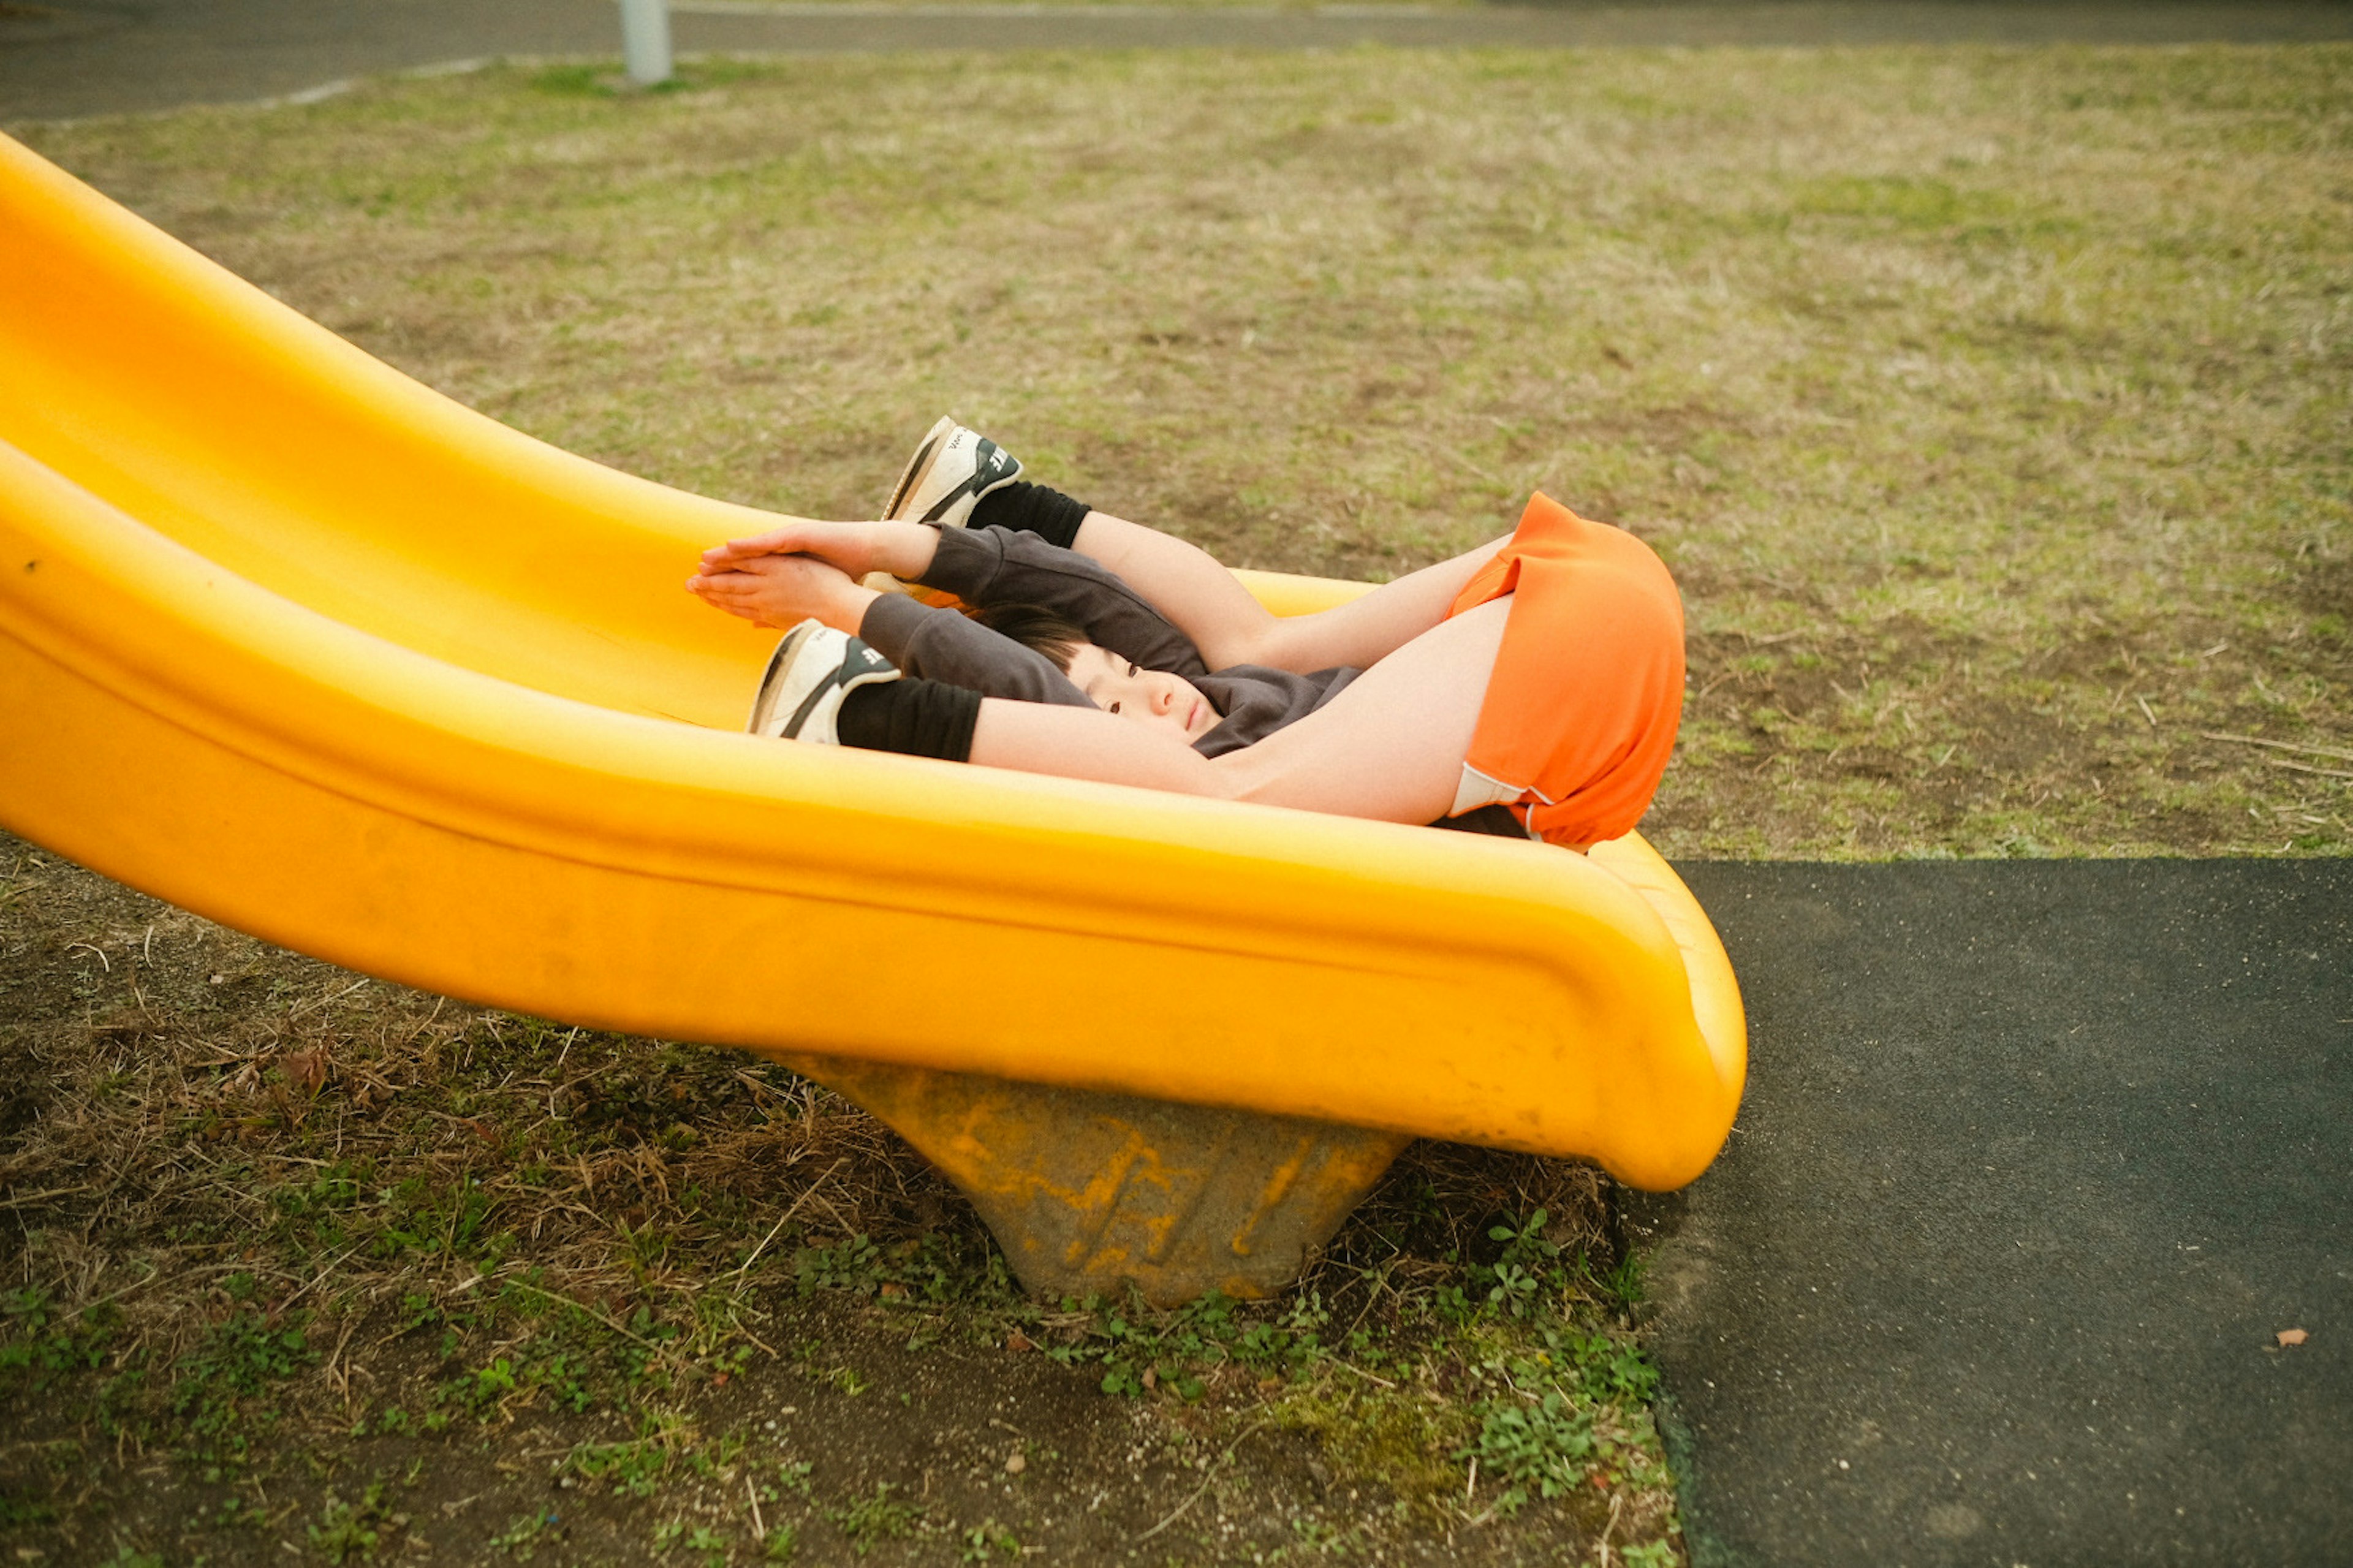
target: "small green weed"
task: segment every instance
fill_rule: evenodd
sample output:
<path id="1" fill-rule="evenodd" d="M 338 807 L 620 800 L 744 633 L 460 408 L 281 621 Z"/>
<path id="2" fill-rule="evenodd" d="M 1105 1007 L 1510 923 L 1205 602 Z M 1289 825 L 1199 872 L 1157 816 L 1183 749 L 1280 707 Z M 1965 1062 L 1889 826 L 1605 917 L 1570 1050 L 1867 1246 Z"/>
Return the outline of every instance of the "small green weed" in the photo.
<path id="1" fill-rule="evenodd" d="M 380 1479 L 370 1482 L 356 1503 L 347 1503 L 332 1491 L 326 1495 L 319 1521 L 309 1526 L 307 1532 L 312 1549 L 334 1563 L 344 1563 L 355 1557 L 373 1558 L 385 1536 L 406 1528 L 407 1516 L 391 1511 L 386 1484 Z"/>
<path id="2" fill-rule="evenodd" d="M 248 1427 L 274 1422 L 276 1411 L 251 1403 L 270 1385 L 290 1378 L 318 1359 L 301 1325 L 309 1315 L 300 1313 L 291 1326 L 279 1326 L 248 1301 L 238 1305 L 177 1363 L 169 1408 L 182 1422 L 188 1445 L 196 1457 L 217 1462 L 235 1462 L 248 1453 L 253 1433 Z M 239 1275 L 229 1281 L 232 1297 L 251 1292 L 250 1279 Z"/>
<path id="3" fill-rule="evenodd" d="M 258 1501 L 233 1493 L 224 1499 L 203 1521 L 208 1528 L 220 1531 L 245 1530 L 259 1530 L 269 1521 L 269 1510 Z"/>
<path id="4" fill-rule="evenodd" d="M 1233 1300 L 1216 1291 L 1174 1312 L 1155 1312 L 1134 1300 L 1116 1310 L 1096 1296 L 1062 1304 L 1077 1337 L 1068 1342 L 1049 1346 L 1045 1353 L 1066 1365 L 1097 1364 L 1103 1368 L 1101 1386 L 1105 1393 L 1134 1398 L 1164 1386 L 1186 1400 L 1198 1399 L 1204 1391 L 1203 1373 L 1222 1364 L 1242 1367 L 1282 1381 L 1294 1376 L 1327 1351 L 1321 1336 L 1330 1321 L 1321 1293 L 1312 1290 L 1298 1295 L 1278 1317 L 1254 1319 L 1241 1314 Z"/>
<path id="5" fill-rule="evenodd" d="M 489 1538 L 486 1543 L 490 1549 L 522 1561 L 530 1561 L 540 1546 L 553 1544 L 545 1539 L 560 1523 L 560 1516 L 552 1510 L 513 1516 L 503 1530 Z"/>
<path id="6" fill-rule="evenodd" d="M 104 1302 L 79 1313 L 58 1313 L 47 1290 L 37 1286 L 0 1292 L 0 1316 L 5 1319 L 5 1332 L 0 1332 L 0 1391 L 17 1387 L 28 1393 L 40 1393 L 64 1373 L 98 1369 L 104 1360 L 121 1319 L 112 1303 Z"/>
<path id="7" fill-rule="evenodd" d="M 1538 1207 L 1522 1225 L 1500 1224 L 1490 1228 L 1489 1238 L 1504 1244 L 1503 1253 L 1491 1264 L 1472 1268 L 1472 1289 L 1484 1280 L 1493 1280 L 1485 1295 L 1489 1304 L 1504 1310 L 1515 1318 L 1526 1319 L 1535 1305 L 1546 1275 L 1559 1262 L 1563 1249 L 1543 1237 L 1543 1228 L 1550 1217 L 1546 1211 Z"/>
<path id="8" fill-rule="evenodd" d="M 900 1501 L 892 1494 L 901 1489 L 888 1482 L 878 1484 L 873 1496 L 859 1499 L 828 1514 L 861 1557 L 878 1542 L 887 1539 L 903 1539 L 914 1533 L 925 1511 L 923 1507 Z"/>
<path id="9" fill-rule="evenodd" d="M 1284 1550 L 1301 1555 L 1311 1553 L 1321 1556 L 1344 1555 L 1352 1549 L 1354 1532 L 1320 1519 L 1301 1517 L 1292 1520 L 1292 1529 L 1295 1539 L 1293 1547 Z"/>
<path id="10" fill-rule="evenodd" d="M 1564 1326 L 1543 1329 L 1540 1346 L 1490 1358 L 1482 1368 L 1490 1383 L 1503 1384 L 1508 1394 L 1479 1402 L 1473 1412 L 1480 1423 L 1476 1438 L 1457 1452 L 1458 1459 L 1476 1459 L 1483 1472 L 1507 1485 L 1496 1506 L 1507 1514 L 1524 1505 L 1531 1490 L 1546 1499 L 1559 1496 L 1602 1467 L 1649 1471 L 1657 1468 L 1646 1405 L 1656 1386 L 1657 1372 L 1631 1341 Z"/>
<path id="11" fill-rule="evenodd" d="M 794 1256 L 793 1268 L 798 1289 L 805 1297 L 820 1289 L 843 1291 L 889 1301 L 1011 1306 L 1019 1300 L 996 1248 L 973 1248 L 967 1237 L 934 1231 L 888 1245 L 879 1244 L 861 1233 L 834 1245 L 801 1247 Z"/>
<path id="12" fill-rule="evenodd" d="M 686 1417 L 674 1412 L 651 1412 L 642 1417 L 639 1436 L 621 1443 L 579 1445 L 565 1458 L 564 1467 L 591 1485 L 607 1486 L 613 1496 L 650 1497 L 682 1453 L 691 1447 L 695 1432 Z"/>
<path id="13" fill-rule="evenodd" d="M 864 1394 L 870 1385 L 868 1380 L 854 1367 L 845 1364 L 821 1369 L 809 1368 L 809 1374 L 818 1381 L 853 1397 Z"/>
<path id="14" fill-rule="evenodd" d="M 728 1538 L 710 1526 L 691 1525 L 685 1521 L 672 1520 L 658 1527 L 652 1535 L 653 1549 L 659 1555 L 681 1550 L 703 1553 L 707 1568 L 723 1568 L 728 1558 L 730 1548 Z"/>
<path id="15" fill-rule="evenodd" d="M 1506 1493 L 1505 1512 L 1514 1511 L 1525 1500 L 1525 1487 L 1534 1486 L 1546 1498 L 1558 1496 L 1583 1477 L 1595 1447 L 1592 1409 L 1572 1404 L 1558 1391 L 1550 1391 L 1531 1405 L 1492 1404 L 1487 1407 L 1476 1442 L 1456 1457 L 1477 1458 L 1490 1476 L 1505 1479 L 1520 1489 Z"/>
<path id="16" fill-rule="evenodd" d="M 990 1518 L 963 1531 L 960 1535 L 960 1559 L 966 1563 L 985 1563 L 997 1556 L 1018 1558 L 1022 1552 L 1020 1542 L 1010 1530 Z"/>

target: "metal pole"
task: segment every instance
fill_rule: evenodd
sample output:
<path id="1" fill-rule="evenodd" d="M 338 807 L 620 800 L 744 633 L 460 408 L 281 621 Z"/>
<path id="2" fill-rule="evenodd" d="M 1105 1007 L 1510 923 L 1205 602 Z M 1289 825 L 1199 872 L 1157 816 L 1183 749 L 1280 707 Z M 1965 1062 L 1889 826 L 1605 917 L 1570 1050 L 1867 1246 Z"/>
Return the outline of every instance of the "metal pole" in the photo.
<path id="1" fill-rule="evenodd" d="M 669 79 L 673 72 L 667 0 L 619 0 L 622 18 L 626 69 L 629 81 L 639 86 L 650 86 Z"/>

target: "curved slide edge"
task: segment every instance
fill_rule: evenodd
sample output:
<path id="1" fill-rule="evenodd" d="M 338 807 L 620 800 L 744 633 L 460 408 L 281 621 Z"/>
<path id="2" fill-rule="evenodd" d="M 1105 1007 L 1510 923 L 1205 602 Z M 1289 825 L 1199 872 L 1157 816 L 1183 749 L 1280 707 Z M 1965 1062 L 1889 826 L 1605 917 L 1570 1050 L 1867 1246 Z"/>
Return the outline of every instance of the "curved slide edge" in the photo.
<path id="1" fill-rule="evenodd" d="M 12 737 L 0 754 L 0 821 L 37 841 L 187 908 L 341 964 L 469 999 L 592 1025 L 782 1053 L 815 1052 L 1595 1159 L 1637 1186 L 1678 1186 L 1706 1167 L 1729 1128 L 1746 1061 L 1736 990 L 1704 917 L 1664 865 L 1632 840 L 1584 858 L 1528 845 L 826 749 L 781 746 L 553 694 L 355 626 L 251 580 L 15 446 L 0 446 L 0 700 Z M 85 400 L 67 359 L 14 353 L 14 334 L 0 336 L 0 376 L 57 420 L 103 435 L 107 399 Z M 522 443 L 550 472 L 575 460 L 457 409 L 438 434 L 476 475 Z M 540 519 L 593 557 L 605 513 L 542 491 Z M 404 421 L 430 393 L 375 366 L 406 389 L 379 418 L 412 465 L 421 450 Z M 161 513 L 236 496 L 214 464 Z M 1293 609 L 1361 588 L 1284 579 Z M 478 583 L 451 587 L 451 619 L 499 602 Z M 344 387 L 344 442 L 364 438 L 368 410 Z M 414 573 L 404 589 L 431 612 L 435 578 Z M 157 268 L 210 267 L 162 241 Z M 733 510 L 678 497 L 681 516 Z M 607 474 L 635 497 L 675 494 Z"/>

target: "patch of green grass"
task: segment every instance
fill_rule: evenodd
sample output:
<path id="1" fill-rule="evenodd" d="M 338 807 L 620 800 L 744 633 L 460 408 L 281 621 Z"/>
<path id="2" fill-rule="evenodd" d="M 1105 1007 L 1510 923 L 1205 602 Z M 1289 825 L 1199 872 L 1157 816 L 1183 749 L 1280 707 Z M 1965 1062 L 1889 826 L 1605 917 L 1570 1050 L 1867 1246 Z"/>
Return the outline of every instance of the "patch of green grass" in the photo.
<path id="1" fill-rule="evenodd" d="M 1284 1425 L 1314 1433 L 1347 1474 L 1375 1481 L 1409 1506 L 1434 1511 L 1466 1488 L 1482 1478 L 1495 1491 L 1485 1516 L 1516 1513 L 1532 1494 L 1550 1499 L 1588 1482 L 1659 1503 L 1670 1491 L 1662 1452 L 1647 1412 L 1657 1373 L 1621 1319 L 1639 1296 L 1639 1276 L 1629 1263 L 1596 1268 L 1586 1256 L 1546 1238 L 1546 1212 L 1538 1208 L 1521 1221 L 1498 1223 L 1487 1230 L 1492 1251 L 1465 1268 L 1462 1279 L 1409 1295 L 1386 1347 L 1361 1332 L 1309 1363 L 1278 1405 Z M 1457 1397 L 1432 1400 L 1432 1385 L 1447 1386 Z"/>
<path id="2" fill-rule="evenodd" d="M 1101 1386 L 1105 1394 L 1133 1397 L 1164 1387 L 1182 1399 L 1198 1399 L 1205 1389 L 1202 1374 L 1226 1365 L 1280 1382 L 1294 1376 L 1327 1352 L 1322 1337 L 1332 1317 L 1317 1293 L 1307 1289 L 1276 1310 L 1246 1309 L 1215 1290 L 1184 1308 L 1156 1312 L 1136 1300 L 1121 1306 L 1097 1297 L 1065 1301 L 1053 1321 L 1067 1338 L 1046 1348 L 1048 1356 L 1067 1365 L 1102 1367 Z"/>
<path id="3" fill-rule="evenodd" d="M 1624 1338 L 1566 1328 L 1546 1328 L 1534 1344 L 1489 1357 L 1481 1370 L 1509 1392 L 1481 1401 L 1472 1411 L 1479 1423 L 1476 1438 L 1457 1451 L 1456 1458 L 1477 1459 L 1491 1478 L 1509 1483 L 1494 1506 L 1507 1514 L 1524 1506 L 1532 1493 L 1552 1499 L 1599 1474 L 1606 1486 L 1631 1479 L 1636 1485 L 1664 1486 L 1667 1480 L 1647 1408 L 1656 1385 L 1656 1373 L 1639 1347 Z"/>
<path id="4" fill-rule="evenodd" d="M 626 1442 L 579 1445 L 565 1458 L 565 1468 L 594 1486 L 609 1489 L 613 1496 L 651 1497 L 660 1481 L 693 1446 L 695 1433 L 690 1421 L 676 1413 L 649 1413 L 643 1419 L 640 1436 Z"/>
<path id="5" fill-rule="evenodd" d="M 727 1536 L 709 1526 L 693 1524 L 682 1520 L 674 1520 L 662 1524 L 653 1532 L 653 1550 L 659 1555 L 682 1551 L 702 1554 L 709 1568 L 721 1568 L 728 1559 L 730 1545 Z"/>
<path id="6" fill-rule="evenodd" d="M 619 75 L 609 64 L 571 63 L 541 69 L 531 78 L 530 85 L 535 91 L 559 96 L 610 98 L 619 90 Z"/>
<path id="7" fill-rule="evenodd" d="M 259 1434 L 276 1422 L 280 1413 L 268 1395 L 319 1358 L 304 1330 L 307 1312 L 290 1322 L 277 1322 L 249 1300 L 254 1288 L 250 1275 L 232 1276 L 226 1289 L 235 1304 L 173 1368 L 169 1413 L 179 1420 L 181 1438 L 197 1458 L 225 1465 L 243 1459 Z"/>
<path id="8" fill-rule="evenodd" d="M 871 1494 L 856 1497 L 830 1511 L 828 1516 L 860 1557 L 885 1540 L 903 1540 L 914 1534 L 926 1511 L 923 1506 L 905 1502 L 894 1495 L 900 1489 L 890 1482 L 879 1483 Z"/>
<path id="9" fill-rule="evenodd" d="M 652 1550 L 658 1556 L 685 1551 L 709 1552 L 714 1564 L 724 1562 L 727 1546 L 726 1540 L 711 1527 L 695 1525 L 685 1520 L 670 1520 L 657 1527 L 651 1537 Z"/>
<path id="10" fill-rule="evenodd" d="M 1019 1295 L 997 1251 L 963 1247 L 957 1237 L 934 1232 L 882 1245 L 860 1233 L 834 1244 L 796 1248 L 792 1268 L 804 1295 L 822 1289 L 839 1290 L 908 1305 L 957 1301 L 974 1305 L 1008 1305 Z"/>
<path id="11" fill-rule="evenodd" d="M 486 1543 L 490 1549 L 520 1561 L 531 1561 L 542 1547 L 554 1544 L 548 1539 L 559 1522 L 557 1514 L 542 1510 L 513 1516 L 504 1528 L 489 1538 Z"/>
<path id="12" fill-rule="evenodd" d="M 318 1521 L 306 1527 L 311 1548 L 332 1563 L 342 1564 L 356 1559 L 373 1559 L 389 1538 L 407 1527 L 408 1516 L 392 1510 L 387 1483 L 380 1478 L 368 1484 L 356 1502 L 346 1502 L 332 1491 L 325 1498 Z"/>
<path id="13" fill-rule="evenodd" d="M 103 1362 L 121 1319 L 120 1310 L 104 1301 L 76 1310 L 59 1310 L 47 1289 L 29 1285 L 0 1294 L 0 1318 L 5 1318 L 5 1332 L 0 1335 L 0 1391 L 28 1396 L 44 1393 L 62 1373 L 97 1369 Z"/>
<path id="14" fill-rule="evenodd" d="M 987 1563 L 998 1557 L 1018 1558 L 1022 1555 L 1021 1544 L 1012 1531 L 992 1518 L 959 1531 L 959 1560 L 967 1563 Z"/>

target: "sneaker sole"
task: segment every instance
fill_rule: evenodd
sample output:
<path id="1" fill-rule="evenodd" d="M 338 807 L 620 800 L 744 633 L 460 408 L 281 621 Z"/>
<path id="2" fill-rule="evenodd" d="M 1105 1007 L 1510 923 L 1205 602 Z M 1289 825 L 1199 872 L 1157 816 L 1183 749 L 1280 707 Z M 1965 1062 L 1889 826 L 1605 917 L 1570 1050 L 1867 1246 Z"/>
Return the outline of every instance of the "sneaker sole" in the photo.
<path id="1" fill-rule="evenodd" d="M 882 515 L 885 521 L 898 521 L 908 499 L 927 477 L 940 449 L 955 428 L 953 421 L 944 416 L 927 435 L 910 461 Z"/>

